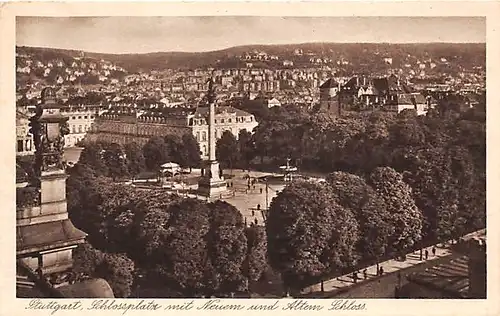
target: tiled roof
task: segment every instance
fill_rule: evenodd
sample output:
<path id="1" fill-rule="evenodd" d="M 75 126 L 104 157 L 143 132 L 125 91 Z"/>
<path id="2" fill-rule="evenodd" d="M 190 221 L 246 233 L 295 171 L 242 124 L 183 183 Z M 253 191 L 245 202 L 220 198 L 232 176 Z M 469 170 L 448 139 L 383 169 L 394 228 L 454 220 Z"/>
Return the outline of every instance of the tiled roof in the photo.
<path id="1" fill-rule="evenodd" d="M 327 88 L 334 88 L 338 87 L 338 83 L 332 78 L 329 79 L 320 86 L 320 89 Z"/>
<path id="2" fill-rule="evenodd" d="M 426 100 L 424 96 L 420 94 L 399 94 L 398 97 L 398 104 L 402 104 L 401 105 L 405 104 L 409 105 L 420 104 L 425 104 L 426 102 Z"/>
<path id="3" fill-rule="evenodd" d="M 215 107 L 215 114 L 229 113 L 233 113 L 237 116 L 248 116 L 253 115 L 245 111 L 229 106 L 219 106 Z M 209 111 L 209 107 L 198 107 L 194 113 L 195 117 L 208 117 Z"/>

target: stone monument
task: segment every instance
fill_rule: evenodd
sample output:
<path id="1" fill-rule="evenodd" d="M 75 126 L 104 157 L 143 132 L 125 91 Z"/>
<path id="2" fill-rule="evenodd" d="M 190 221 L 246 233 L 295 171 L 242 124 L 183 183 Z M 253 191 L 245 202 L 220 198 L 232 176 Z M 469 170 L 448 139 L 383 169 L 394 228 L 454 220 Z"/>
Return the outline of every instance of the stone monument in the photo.
<path id="1" fill-rule="evenodd" d="M 56 287 L 68 284 L 68 280 L 72 265 L 72 249 L 85 240 L 86 234 L 82 231 L 74 227 L 71 221 L 68 217 L 66 197 L 66 174 L 63 159 L 64 135 L 68 133 L 67 122 L 68 118 L 61 114 L 59 105 L 55 101 L 55 92 L 50 88 L 45 88 L 42 92 L 42 103 L 37 106 L 35 115 L 29 119 L 35 146 L 34 178 L 29 185 L 18 189 L 17 194 L 16 216 L 17 244 L 16 255 L 18 263 L 34 273 L 41 279 L 50 280 L 51 285 Z"/>
<path id="2" fill-rule="evenodd" d="M 227 184 L 221 174 L 219 164 L 217 161 L 215 152 L 216 148 L 215 125 L 215 105 L 216 97 L 213 76 L 208 80 L 209 84 L 207 95 L 207 101 L 209 106 L 208 129 L 208 141 L 209 159 L 206 161 L 202 171 L 202 175 L 198 184 L 198 193 L 203 196 L 205 196 L 210 199 L 220 197 L 221 194 L 227 190 Z"/>

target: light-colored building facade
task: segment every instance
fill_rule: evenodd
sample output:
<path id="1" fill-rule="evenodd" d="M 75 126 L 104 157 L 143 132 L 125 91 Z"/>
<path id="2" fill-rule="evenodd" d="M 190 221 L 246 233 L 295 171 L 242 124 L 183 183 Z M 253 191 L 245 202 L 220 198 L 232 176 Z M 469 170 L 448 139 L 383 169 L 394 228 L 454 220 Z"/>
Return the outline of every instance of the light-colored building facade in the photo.
<path id="1" fill-rule="evenodd" d="M 64 108 L 61 112 L 64 116 L 68 117 L 69 134 L 65 136 L 65 147 L 72 147 L 77 146 L 77 144 L 85 138 L 86 134 L 91 128 L 94 121 L 97 116 L 98 112 L 94 109 L 78 108 Z"/>
<path id="2" fill-rule="evenodd" d="M 130 111 L 109 111 L 99 116 L 94 123 L 86 137 L 86 140 L 93 141 L 100 141 L 113 142 L 123 144 L 134 142 L 140 145 L 144 145 L 150 138 L 157 136 L 176 135 L 181 136 L 188 133 L 192 134 L 198 142 L 200 147 L 200 152 L 202 159 L 208 159 L 208 107 L 199 107 L 193 111 L 182 110 L 175 113 L 166 114 L 145 112 L 142 113 Z M 218 140 L 225 131 L 230 131 L 236 138 L 242 129 L 251 133 L 258 124 L 253 115 L 247 112 L 228 106 L 220 106 L 215 108 L 215 135 Z"/>
<path id="3" fill-rule="evenodd" d="M 219 139 L 225 131 L 229 131 L 237 138 L 241 130 L 245 130 L 251 133 L 258 124 L 253 115 L 247 112 L 228 106 L 220 106 L 215 108 L 215 135 L 216 139 Z M 191 126 L 193 135 L 198 142 L 200 146 L 201 155 L 203 160 L 208 157 L 208 107 L 199 107 L 193 114 L 189 116 L 189 122 L 193 124 Z"/>
<path id="4" fill-rule="evenodd" d="M 30 130 L 29 125 L 29 118 L 30 116 L 27 111 L 20 107 L 16 108 L 16 155 L 21 156 L 34 154 L 35 147 L 33 141 L 33 135 L 28 131 Z"/>

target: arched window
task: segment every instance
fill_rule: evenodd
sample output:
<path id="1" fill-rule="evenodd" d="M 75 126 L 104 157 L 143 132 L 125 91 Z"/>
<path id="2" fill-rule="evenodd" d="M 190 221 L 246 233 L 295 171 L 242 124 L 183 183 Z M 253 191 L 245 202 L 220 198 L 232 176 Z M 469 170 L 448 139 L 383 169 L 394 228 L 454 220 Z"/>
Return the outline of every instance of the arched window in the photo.
<path id="1" fill-rule="evenodd" d="M 72 133 L 76 133 L 76 126 L 74 125 L 72 125 Z"/>
<path id="2" fill-rule="evenodd" d="M 81 133 L 82 133 L 82 125 L 79 125 L 78 128 L 78 132 Z"/>
<path id="3" fill-rule="evenodd" d="M 206 131 L 203 131 L 202 134 L 202 141 L 206 141 L 207 139 L 207 135 Z"/>
<path id="4" fill-rule="evenodd" d="M 200 141 L 200 132 L 196 132 L 196 140 L 199 141 Z"/>

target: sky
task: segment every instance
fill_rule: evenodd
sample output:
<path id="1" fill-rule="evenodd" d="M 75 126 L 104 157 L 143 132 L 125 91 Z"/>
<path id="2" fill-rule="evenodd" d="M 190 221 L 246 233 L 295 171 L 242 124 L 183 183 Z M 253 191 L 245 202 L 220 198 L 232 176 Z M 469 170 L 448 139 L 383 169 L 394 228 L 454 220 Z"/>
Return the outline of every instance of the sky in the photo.
<path id="1" fill-rule="evenodd" d="M 314 42 L 365 43 L 375 43 L 386 42 L 390 43 L 443 42 L 465 43 L 469 42 L 486 43 L 486 19 L 482 17 L 275 17 L 212 16 L 208 17 L 16 17 L 16 44 L 20 46 L 32 46 L 71 49 L 104 53 L 138 53 L 176 51 L 193 52 L 212 51 L 241 45 L 264 44 L 293 44 Z"/>

